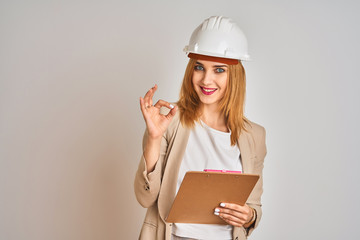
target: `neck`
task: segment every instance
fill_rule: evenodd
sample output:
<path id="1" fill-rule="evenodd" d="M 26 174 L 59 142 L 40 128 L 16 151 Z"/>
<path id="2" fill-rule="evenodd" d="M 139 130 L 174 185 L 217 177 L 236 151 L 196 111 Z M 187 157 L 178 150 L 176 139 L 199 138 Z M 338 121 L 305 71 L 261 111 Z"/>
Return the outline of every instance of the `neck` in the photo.
<path id="1" fill-rule="evenodd" d="M 225 132 L 229 132 L 229 131 L 226 125 L 226 119 L 223 113 L 220 112 L 217 106 L 211 106 L 204 105 L 201 109 L 201 113 L 200 118 L 205 124 L 214 129 Z"/>

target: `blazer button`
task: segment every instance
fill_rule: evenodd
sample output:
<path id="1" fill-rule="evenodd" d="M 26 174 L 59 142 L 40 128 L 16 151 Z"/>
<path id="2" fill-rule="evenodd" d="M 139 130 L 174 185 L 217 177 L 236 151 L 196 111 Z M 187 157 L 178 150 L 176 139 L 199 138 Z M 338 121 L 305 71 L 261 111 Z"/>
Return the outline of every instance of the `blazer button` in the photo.
<path id="1" fill-rule="evenodd" d="M 145 185 L 144 188 L 147 192 L 150 188 L 148 185 Z"/>

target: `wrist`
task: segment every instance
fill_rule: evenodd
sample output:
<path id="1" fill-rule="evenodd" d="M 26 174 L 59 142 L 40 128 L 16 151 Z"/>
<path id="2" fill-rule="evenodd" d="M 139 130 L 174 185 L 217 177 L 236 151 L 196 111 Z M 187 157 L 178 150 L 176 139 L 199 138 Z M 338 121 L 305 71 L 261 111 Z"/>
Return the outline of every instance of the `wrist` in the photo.
<path id="1" fill-rule="evenodd" d="M 157 138 L 153 138 L 149 137 L 146 142 L 147 146 L 152 147 L 152 146 L 156 146 L 161 144 L 162 137 Z"/>
<path id="2" fill-rule="evenodd" d="M 149 138 L 146 140 L 146 144 L 144 150 L 143 155 L 145 159 L 147 168 L 147 172 L 149 173 L 153 171 L 160 155 L 160 150 L 162 138 L 156 139 Z"/>
<path id="3" fill-rule="evenodd" d="M 244 224 L 244 227 L 247 228 L 251 226 L 256 221 L 257 213 L 256 215 L 256 210 L 254 208 L 250 207 L 251 211 L 252 211 L 252 215 L 250 216 L 252 216 L 248 221 L 248 222 Z"/>

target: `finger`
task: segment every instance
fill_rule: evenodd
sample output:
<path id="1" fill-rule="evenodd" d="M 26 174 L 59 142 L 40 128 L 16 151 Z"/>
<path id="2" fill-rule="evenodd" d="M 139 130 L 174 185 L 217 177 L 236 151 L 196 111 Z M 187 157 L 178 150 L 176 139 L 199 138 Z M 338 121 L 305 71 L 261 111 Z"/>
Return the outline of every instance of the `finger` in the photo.
<path id="1" fill-rule="evenodd" d="M 148 90 L 144 97 L 144 99 L 149 98 L 147 97 L 151 97 L 155 94 L 153 93 L 157 90 L 157 86 L 156 83 L 153 87 Z"/>
<path id="2" fill-rule="evenodd" d="M 238 204 L 230 203 L 221 203 L 220 206 L 224 209 L 228 209 L 236 211 L 242 213 L 247 213 L 249 209 L 248 208 L 250 207 L 246 206 L 247 205 L 242 206 Z"/>
<path id="3" fill-rule="evenodd" d="M 222 208 L 217 208 L 216 207 L 215 212 L 219 213 L 219 216 L 223 216 L 224 215 L 228 216 L 229 215 L 233 216 L 237 218 L 244 218 L 242 213 L 232 209 Z"/>
<path id="4" fill-rule="evenodd" d="M 146 106 L 143 98 L 141 96 L 140 99 L 140 108 L 145 119 L 145 115 L 147 114 L 146 110 Z"/>
<path id="5" fill-rule="evenodd" d="M 225 219 L 236 222 L 241 224 L 245 224 L 246 220 L 247 222 L 247 217 L 246 215 L 233 210 L 226 209 L 222 209 L 216 208 L 214 212 L 215 215 L 217 215 L 222 218 Z"/>
<path id="6" fill-rule="evenodd" d="M 231 215 L 241 220 L 243 224 L 249 221 L 252 217 L 252 209 L 246 204 L 243 206 L 237 204 L 227 203 L 222 203 L 221 206 L 225 206 L 221 208 L 216 208 L 215 212 L 216 211 L 221 212 L 221 213 Z"/>
<path id="7" fill-rule="evenodd" d="M 145 104 L 150 105 L 151 105 L 153 104 L 153 100 L 152 99 L 154 95 L 156 90 L 157 90 L 157 86 L 155 83 L 154 87 L 153 87 L 150 89 L 149 90 L 145 95 L 144 98 Z"/>
<path id="8" fill-rule="evenodd" d="M 156 107 L 159 109 L 162 107 L 166 107 L 170 109 L 171 109 L 167 115 L 166 116 L 170 121 L 175 115 L 177 110 L 177 106 L 175 106 L 171 104 L 170 103 L 163 100 L 158 100 L 158 102 L 153 106 Z"/>
<path id="9" fill-rule="evenodd" d="M 149 89 L 147 93 L 146 93 L 144 97 L 144 101 L 145 105 L 153 105 L 151 104 L 152 98 L 151 99 L 152 92 L 153 90 L 151 89 Z"/>
<path id="10" fill-rule="evenodd" d="M 155 84 L 153 88 L 152 86 L 151 93 L 149 100 L 149 105 L 152 106 L 153 104 L 153 97 L 157 89 L 157 85 Z"/>
<path id="11" fill-rule="evenodd" d="M 162 107 L 166 107 L 170 109 L 174 108 L 175 107 L 168 102 L 160 99 L 161 100 L 158 100 L 156 104 L 153 106 L 159 109 Z"/>
<path id="12" fill-rule="evenodd" d="M 244 215 L 235 215 L 231 213 L 222 212 L 220 213 L 219 214 L 219 215 L 221 218 L 229 220 L 243 224 L 246 222 L 246 216 Z"/>
<path id="13" fill-rule="evenodd" d="M 223 220 L 235 222 L 239 224 L 241 224 L 246 221 L 244 221 L 241 219 L 235 217 L 231 215 L 223 213 L 224 214 L 219 215 Z"/>
<path id="14" fill-rule="evenodd" d="M 170 121 L 175 115 L 178 108 L 177 106 L 174 106 L 171 110 L 166 116 Z"/>
<path id="15" fill-rule="evenodd" d="M 222 218 L 224 221 L 233 226 L 237 227 L 241 227 L 245 224 L 242 224 L 238 222 L 223 218 Z"/>

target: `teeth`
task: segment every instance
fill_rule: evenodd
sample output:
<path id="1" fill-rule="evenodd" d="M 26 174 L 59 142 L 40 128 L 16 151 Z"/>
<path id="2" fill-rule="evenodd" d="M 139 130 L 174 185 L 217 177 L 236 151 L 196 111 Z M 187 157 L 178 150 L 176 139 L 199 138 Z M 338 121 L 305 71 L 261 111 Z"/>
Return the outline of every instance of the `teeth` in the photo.
<path id="1" fill-rule="evenodd" d="M 204 91 L 207 92 L 212 92 L 216 90 L 217 89 L 213 89 L 211 90 L 212 89 L 207 89 L 203 88 Z"/>

